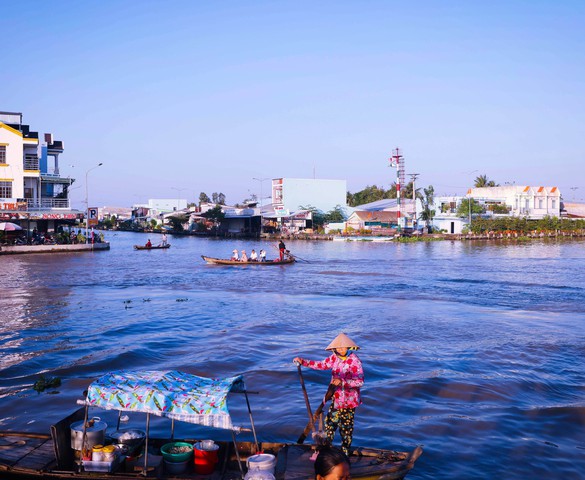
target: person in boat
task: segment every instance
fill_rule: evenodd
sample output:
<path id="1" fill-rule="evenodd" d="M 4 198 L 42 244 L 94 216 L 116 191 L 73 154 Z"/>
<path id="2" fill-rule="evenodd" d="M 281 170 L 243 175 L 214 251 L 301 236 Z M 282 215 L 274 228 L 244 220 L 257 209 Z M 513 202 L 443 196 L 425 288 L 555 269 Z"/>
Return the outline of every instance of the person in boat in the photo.
<path id="1" fill-rule="evenodd" d="M 279 252 L 280 256 L 280 261 L 283 261 L 284 259 L 285 252 L 286 248 L 285 244 L 282 239 L 281 239 L 278 245 Z"/>
<path id="2" fill-rule="evenodd" d="M 249 261 L 256 262 L 258 261 L 258 256 L 255 250 L 253 248 L 252 250 L 249 259 Z"/>
<path id="3" fill-rule="evenodd" d="M 166 233 L 164 233 L 162 234 L 162 238 L 161 242 L 162 246 L 166 246 L 167 244 L 167 237 Z"/>
<path id="4" fill-rule="evenodd" d="M 261 249 L 259 254 L 260 260 L 260 262 L 266 262 L 266 253 L 264 249 Z"/>
<path id="5" fill-rule="evenodd" d="M 235 261 L 239 261 L 238 249 L 234 249 L 232 253 L 232 255 L 231 260 Z"/>
<path id="6" fill-rule="evenodd" d="M 245 250 L 242 250 L 241 253 L 240 261 L 243 262 L 248 262 L 248 258 Z"/>
<path id="7" fill-rule="evenodd" d="M 307 360 L 296 356 L 293 361 L 303 366 L 317 370 L 332 370 L 331 384 L 335 386 L 333 397 L 325 422 L 325 431 L 328 443 L 332 445 L 336 429 L 339 429 L 342 442 L 341 447 L 344 454 L 349 457 L 353 434 L 355 410 L 362 402 L 360 390 L 364 382 L 364 375 L 361 361 L 355 352 L 360 347 L 344 333 L 340 333 L 325 349 L 333 352 L 330 356 L 321 361 Z"/>
<path id="8" fill-rule="evenodd" d="M 335 447 L 326 446 L 319 448 L 319 452 L 314 464 L 315 474 L 315 480 L 351 480 L 350 469 L 350 462 L 347 456 L 340 450 Z"/>
<path id="9" fill-rule="evenodd" d="M 151 240 L 149 238 L 145 245 L 147 248 L 151 248 L 152 246 Z"/>

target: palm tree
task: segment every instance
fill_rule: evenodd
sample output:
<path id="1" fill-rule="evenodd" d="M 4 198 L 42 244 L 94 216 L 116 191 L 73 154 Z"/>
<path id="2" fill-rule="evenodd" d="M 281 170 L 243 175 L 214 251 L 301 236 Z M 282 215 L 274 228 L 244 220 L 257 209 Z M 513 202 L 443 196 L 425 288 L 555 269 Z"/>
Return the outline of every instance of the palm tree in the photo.
<path id="1" fill-rule="evenodd" d="M 476 177 L 475 182 L 474 184 L 475 188 L 490 187 L 495 187 L 500 185 L 496 184 L 494 180 L 488 180 L 488 178 L 486 174 Z"/>
<path id="2" fill-rule="evenodd" d="M 435 214 L 435 210 L 430 209 L 434 202 L 434 188 L 431 184 L 428 188 L 423 189 L 424 194 L 424 198 L 422 198 L 423 208 L 421 214 L 421 218 L 424 222 L 428 232 L 430 233 L 430 225 Z"/>

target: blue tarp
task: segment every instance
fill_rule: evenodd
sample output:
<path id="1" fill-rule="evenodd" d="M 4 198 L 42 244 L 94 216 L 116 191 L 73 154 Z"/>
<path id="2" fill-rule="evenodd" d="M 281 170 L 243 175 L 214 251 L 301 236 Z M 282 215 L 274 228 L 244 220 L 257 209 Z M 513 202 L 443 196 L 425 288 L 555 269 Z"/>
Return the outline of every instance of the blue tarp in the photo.
<path id="1" fill-rule="evenodd" d="M 175 371 L 124 372 L 124 371 L 107 373 L 89 386 L 86 405 L 122 411 L 148 413 L 190 423 L 219 428 L 239 430 L 232 423 L 227 407 L 227 396 L 230 391 L 243 392 L 245 388 L 243 377 L 238 376 L 221 379 L 212 379 Z"/>

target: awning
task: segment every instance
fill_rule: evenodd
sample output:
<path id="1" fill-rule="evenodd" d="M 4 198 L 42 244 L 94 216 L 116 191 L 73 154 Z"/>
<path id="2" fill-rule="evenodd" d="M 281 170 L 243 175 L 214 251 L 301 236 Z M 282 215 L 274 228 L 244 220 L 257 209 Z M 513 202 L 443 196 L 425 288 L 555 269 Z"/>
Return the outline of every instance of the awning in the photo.
<path id="1" fill-rule="evenodd" d="M 90 384 L 85 405 L 111 410 L 142 412 L 190 423 L 225 429 L 237 430 L 241 428 L 233 426 L 227 407 L 227 396 L 229 392 L 245 392 L 245 387 L 242 375 L 221 379 L 212 379 L 175 371 L 124 372 L 120 371 L 107 374 Z"/>

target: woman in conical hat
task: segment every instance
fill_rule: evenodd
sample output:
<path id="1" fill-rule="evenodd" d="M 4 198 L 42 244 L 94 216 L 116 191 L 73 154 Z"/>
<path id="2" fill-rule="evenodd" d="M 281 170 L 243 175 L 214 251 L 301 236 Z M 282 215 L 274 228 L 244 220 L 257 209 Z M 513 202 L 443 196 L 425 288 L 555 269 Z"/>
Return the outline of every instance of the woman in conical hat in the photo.
<path id="1" fill-rule="evenodd" d="M 335 432 L 338 428 L 342 441 L 341 449 L 349 457 L 352 440 L 355 410 L 361 403 L 360 389 L 364 382 L 364 377 L 362 364 L 355 351 L 359 349 L 358 345 L 345 334 L 341 333 L 325 348 L 333 352 L 330 356 L 321 361 L 307 360 L 296 356 L 293 361 L 306 367 L 318 370 L 332 370 L 331 384 L 336 385 L 333 397 L 325 422 L 325 430 L 329 444 L 333 443 Z"/>

